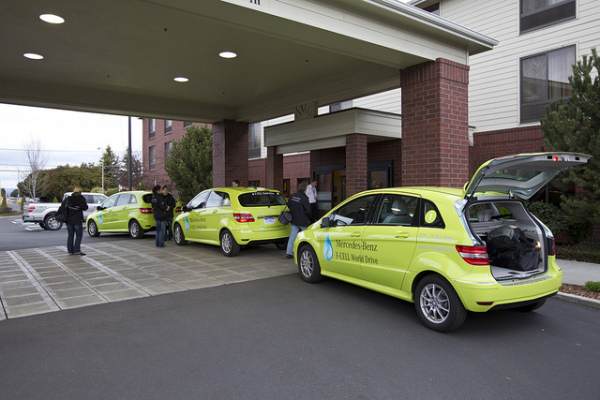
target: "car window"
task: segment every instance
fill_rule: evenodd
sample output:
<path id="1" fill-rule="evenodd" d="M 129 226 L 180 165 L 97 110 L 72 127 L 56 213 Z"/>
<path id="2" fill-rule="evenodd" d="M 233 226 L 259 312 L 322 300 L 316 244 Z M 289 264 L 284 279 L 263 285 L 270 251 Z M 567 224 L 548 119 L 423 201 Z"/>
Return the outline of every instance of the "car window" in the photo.
<path id="1" fill-rule="evenodd" d="M 120 195 L 116 194 L 111 196 L 102 203 L 102 207 L 107 208 L 112 207 L 114 206 L 118 196 Z"/>
<path id="2" fill-rule="evenodd" d="M 428 200 L 422 199 L 421 226 L 431 228 L 446 228 L 442 217 L 436 205 L 432 202 Z"/>
<path id="3" fill-rule="evenodd" d="M 198 208 L 202 203 L 206 203 L 208 197 L 210 193 L 210 191 L 208 190 L 200 193 L 191 200 L 187 205 L 187 207 L 191 209 Z"/>
<path id="4" fill-rule="evenodd" d="M 88 204 L 93 203 L 94 203 L 94 197 L 93 195 L 85 194 L 83 195 L 82 195 Z"/>
<path id="5" fill-rule="evenodd" d="M 376 220 L 376 224 L 387 225 L 412 226 L 417 225 L 418 219 L 418 198 L 415 197 L 391 194 L 384 194 L 382 198 Z"/>
<path id="6" fill-rule="evenodd" d="M 103 202 L 103 201 L 108 198 L 105 196 L 95 195 L 94 198 L 94 203 L 99 204 Z"/>
<path id="7" fill-rule="evenodd" d="M 130 195 L 129 205 L 130 204 L 137 204 L 137 200 L 136 196 L 132 194 L 133 195 Z"/>
<path id="8" fill-rule="evenodd" d="M 120 206 L 125 205 L 129 203 L 130 194 L 120 194 L 116 203 L 116 206 Z"/>
<path id="9" fill-rule="evenodd" d="M 219 207 L 224 206 L 226 202 L 228 206 L 229 205 L 230 205 L 228 193 L 220 192 L 212 191 L 214 192 L 211 192 L 208 198 L 206 205 L 206 207 Z"/>
<path id="10" fill-rule="evenodd" d="M 238 200 L 241 206 L 246 207 L 276 206 L 281 205 L 286 205 L 285 200 L 279 193 L 266 191 L 255 191 L 257 192 L 245 193 L 238 196 Z"/>
<path id="11" fill-rule="evenodd" d="M 342 206 L 333 213 L 332 216 L 336 226 L 359 225 L 367 223 L 370 211 L 374 205 L 377 195 L 368 195 L 354 200 Z"/>

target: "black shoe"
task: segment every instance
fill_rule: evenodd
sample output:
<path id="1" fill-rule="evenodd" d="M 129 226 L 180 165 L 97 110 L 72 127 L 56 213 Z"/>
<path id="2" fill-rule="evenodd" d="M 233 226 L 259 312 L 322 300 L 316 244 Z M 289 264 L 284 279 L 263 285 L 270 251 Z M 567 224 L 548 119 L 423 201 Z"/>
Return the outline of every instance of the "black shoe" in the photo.
<path id="1" fill-rule="evenodd" d="M 87 255 L 86 254 L 86 253 L 80 251 L 80 252 L 73 253 L 76 255 L 83 256 Z"/>

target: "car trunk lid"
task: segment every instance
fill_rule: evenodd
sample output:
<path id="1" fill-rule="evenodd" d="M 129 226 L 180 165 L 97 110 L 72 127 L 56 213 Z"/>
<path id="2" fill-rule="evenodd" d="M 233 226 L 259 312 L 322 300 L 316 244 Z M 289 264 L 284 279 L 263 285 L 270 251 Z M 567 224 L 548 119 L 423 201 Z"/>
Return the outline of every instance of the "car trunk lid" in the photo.
<path id="1" fill-rule="evenodd" d="M 524 200 L 528 200 L 553 179 L 561 172 L 573 167 L 586 164 L 592 156 L 586 154 L 566 152 L 549 152 L 543 153 L 520 154 L 492 159 L 481 165 L 472 178 L 465 186 L 465 199 L 475 198 L 477 193 L 497 193 L 504 194 Z"/>

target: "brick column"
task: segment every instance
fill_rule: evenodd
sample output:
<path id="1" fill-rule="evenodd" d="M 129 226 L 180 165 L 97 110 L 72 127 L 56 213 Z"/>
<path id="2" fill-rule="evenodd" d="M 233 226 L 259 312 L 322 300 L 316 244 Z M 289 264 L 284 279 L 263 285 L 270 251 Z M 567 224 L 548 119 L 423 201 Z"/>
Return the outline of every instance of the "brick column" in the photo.
<path id="1" fill-rule="evenodd" d="M 213 159 L 213 186 L 231 186 L 233 180 L 239 180 L 241 186 L 246 186 L 248 182 L 248 123 L 229 120 L 225 120 L 212 125 L 213 139 L 212 151 Z"/>
<path id="2" fill-rule="evenodd" d="M 462 187 L 468 178 L 469 165 L 468 118 L 468 88 L 469 66 L 443 59 L 438 59 L 434 62 L 429 62 L 410 67 L 401 72 L 402 95 L 402 185 L 426 185 Z"/>
<path id="3" fill-rule="evenodd" d="M 275 146 L 268 146 L 267 149 L 267 156 L 265 162 L 265 167 L 266 187 L 280 190 L 283 190 L 283 154 L 277 154 L 277 150 Z"/>
<path id="4" fill-rule="evenodd" d="M 346 136 L 346 196 L 348 197 L 354 194 L 367 189 L 368 184 L 367 177 L 368 170 L 367 145 L 367 136 L 362 134 L 352 134 Z"/>

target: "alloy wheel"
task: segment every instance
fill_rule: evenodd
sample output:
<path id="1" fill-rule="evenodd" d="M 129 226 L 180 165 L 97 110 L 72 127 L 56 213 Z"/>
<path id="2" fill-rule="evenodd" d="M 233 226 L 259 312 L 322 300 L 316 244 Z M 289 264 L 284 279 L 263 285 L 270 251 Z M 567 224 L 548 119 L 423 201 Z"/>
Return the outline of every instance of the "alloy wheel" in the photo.
<path id="1" fill-rule="evenodd" d="M 174 234 L 174 239 L 177 244 L 183 243 L 182 242 L 182 233 L 181 228 L 178 224 L 177 226 L 176 224 Z"/>
<path id="2" fill-rule="evenodd" d="M 450 301 L 447 293 L 441 286 L 434 283 L 430 283 L 424 286 L 420 294 L 420 307 L 423 314 L 428 321 L 435 324 L 440 324 L 447 320 L 450 310 Z"/>
<path id="3" fill-rule="evenodd" d="M 312 276 L 314 269 L 314 261 L 311 253 L 307 250 L 303 250 L 300 257 L 300 268 L 302 273 L 305 278 L 309 278 Z"/>
<path id="4" fill-rule="evenodd" d="M 139 225 L 137 222 L 133 221 L 130 225 L 130 233 L 131 237 L 136 238 L 138 237 L 139 233 Z"/>
<path id="5" fill-rule="evenodd" d="M 227 254 L 231 253 L 232 247 L 232 239 L 231 235 L 227 232 L 224 232 L 222 236 L 221 243 L 222 250 Z"/>
<path id="6" fill-rule="evenodd" d="M 56 218 L 55 216 L 49 216 L 46 221 L 46 223 L 47 227 L 51 230 L 56 230 L 60 229 L 60 223 Z"/>

